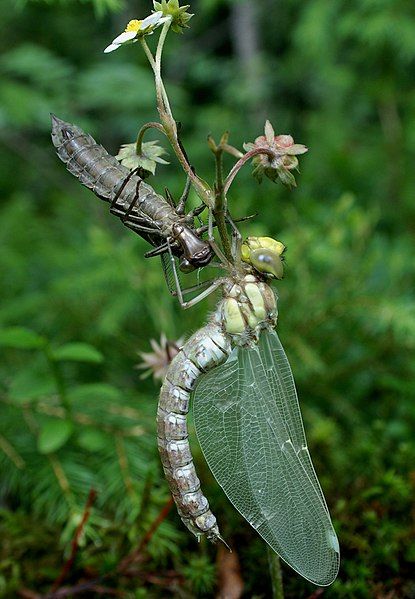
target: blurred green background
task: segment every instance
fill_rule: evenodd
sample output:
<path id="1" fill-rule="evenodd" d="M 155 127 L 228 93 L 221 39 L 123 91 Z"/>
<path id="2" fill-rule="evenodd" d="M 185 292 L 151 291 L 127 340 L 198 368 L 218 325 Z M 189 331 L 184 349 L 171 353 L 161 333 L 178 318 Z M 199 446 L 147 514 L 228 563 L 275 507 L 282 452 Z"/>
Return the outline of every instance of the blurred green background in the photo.
<path id="1" fill-rule="evenodd" d="M 71 551 L 71 543 L 91 487 L 98 494 L 81 538 L 77 557 L 61 586 L 98 581 L 75 596 L 166 597 L 214 597 L 230 577 L 214 547 L 195 544 L 172 509 L 132 568 L 116 572 L 122 559 L 138 545 L 169 497 L 156 452 L 155 423 L 157 384 L 139 379 L 137 351 L 148 351 L 150 340 L 165 332 L 172 340 L 197 329 L 214 306 L 213 298 L 184 313 L 167 293 L 158 261 L 143 260 L 146 244 L 108 213 L 108 209 L 66 172 L 51 146 L 49 111 L 84 127 L 115 155 L 121 143 L 132 142 L 141 124 L 157 117 L 151 73 L 138 46 L 128 46 L 106 56 L 101 52 L 131 19 L 148 15 L 150 2 L 114 0 L 33 2 L 1 0 L 0 70 L 1 300 L 0 509 L 0 597 L 48 593 Z M 217 138 L 228 128 L 237 147 L 261 134 L 267 117 L 279 133 L 289 133 L 311 150 L 303 157 L 296 191 L 267 181 L 258 187 L 246 166 L 229 193 L 234 216 L 257 212 L 256 220 L 241 227 L 244 234 L 274 235 L 288 246 L 285 279 L 277 285 L 280 298 L 279 332 L 296 377 L 311 452 L 339 535 L 343 558 L 339 579 L 323 593 L 326 598 L 414 598 L 415 374 L 414 234 L 415 218 L 415 4 L 402 0 L 310 0 L 262 1 L 194 0 L 190 10 L 196 14 L 184 36 L 172 34 L 167 40 L 164 71 L 176 118 L 183 122 L 183 140 L 200 175 L 211 181 L 214 167 L 206 142 L 208 132 Z M 212 479 L 195 443 L 196 461 L 208 496 L 241 565 L 245 597 L 271 597 L 264 544 L 234 511 Z M 152 183 L 160 193 L 166 184 L 177 197 L 185 180 L 171 153 L 171 165 L 160 168 Z M 316 597 L 313 587 L 284 566 L 284 587 L 288 598 Z"/>

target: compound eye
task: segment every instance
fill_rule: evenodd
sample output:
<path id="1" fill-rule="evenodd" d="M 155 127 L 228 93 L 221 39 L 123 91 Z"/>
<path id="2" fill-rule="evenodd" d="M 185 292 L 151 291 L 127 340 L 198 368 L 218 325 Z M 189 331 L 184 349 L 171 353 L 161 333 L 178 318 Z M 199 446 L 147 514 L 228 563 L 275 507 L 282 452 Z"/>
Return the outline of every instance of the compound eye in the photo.
<path id="1" fill-rule="evenodd" d="M 262 273 L 270 274 L 271 275 L 278 279 L 283 279 L 283 262 L 280 255 L 273 251 L 265 248 L 259 248 L 261 249 L 252 250 L 250 256 L 250 260 L 255 269 Z"/>

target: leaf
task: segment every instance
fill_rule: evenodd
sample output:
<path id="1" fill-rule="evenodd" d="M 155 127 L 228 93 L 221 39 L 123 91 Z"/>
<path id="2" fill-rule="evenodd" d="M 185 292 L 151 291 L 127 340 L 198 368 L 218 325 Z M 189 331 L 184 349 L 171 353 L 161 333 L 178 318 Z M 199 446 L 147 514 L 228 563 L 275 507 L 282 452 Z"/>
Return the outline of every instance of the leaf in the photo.
<path id="1" fill-rule="evenodd" d="M 56 384 L 49 372 L 42 371 L 41 366 L 36 362 L 33 366 L 32 364 L 27 368 L 23 369 L 13 376 L 10 386 L 8 395 L 10 400 L 17 405 L 21 405 L 40 398 L 50 396 L 56 393 Z"/>
<path id="2" fill-rule="evenodd" d="M 284 168 L 280 168 L 279 170 L 278 168 L 278 176 L 283 184 L 284 184 L 291 188 L 296 186 L 296 182 L 295 178 L 289 170 Z M 271 180 L 275 181 L 275 178 L 270 177 L 270 176 L 267 171 L 266 174 Z"/>
<path id="3" fill-rule="evenodd" d="M 71 421 L 67 420 L 59 420 L 55 419 L 46 421 L 41 428 L 38 439 L 38 451 L 42 454 L 47 454 L 56 451 L 62 447 L 63 447 L 70 437 L 73 431 L 73 425 Z"/>
<path id="4" fill-rule="evenodd" d="M 97 452 L 102 450 L 109 446 L 110 440 L 109 436 L 102 432 L 98 430 L 94 429 L 86 429 L 81 432 L 78 436 L 77 441 L 78 445 L 87 451 L 92 452 Z"/>
<path id="5" fill-rule="evenodd" d="M 52 351 L 51 356 L 54 361 L 75 361 L 97 363 L 103 362 L 104 358 L 102 354 L 94 347 L 88 344 L 79 342 L 75 342 L 66 344 Z"/>
<path id="6" fill-rule="evenodd" d="M 126 144 L 122 145 L 116 157 L 122 164 L 131 170 L 139 167 L 141 172 L 140 176 L 144 178 L 150 174 L 155 174 L 157 163 L 162 164 L 168 164 L 168 162 L 160 157 L 168 153 L 162 147 L 158 145 L 158 141 L 155 140 L 142 143 L 141 148 L 141 154 L 136 154 L 136 143 Z"/>
<path id="7" fill-rule="evenodd" d="M 22 327 L 10 327 L 0 330 L 0 346 L 18 349 L 34 349 L 43 347 L 47 344 L 47 340 L 32 330 Z"/>
<path id="8" fill-rule="evenodd" d="M 85 402 L 92 401 L 96 402 L 109 401 L 118 401 L 121 396 L 120 390 L 110 385 L 103 383 L 94 383 L 81 385 L 69 390 L 68 395 L 69 400 L 75 402 Z"/>

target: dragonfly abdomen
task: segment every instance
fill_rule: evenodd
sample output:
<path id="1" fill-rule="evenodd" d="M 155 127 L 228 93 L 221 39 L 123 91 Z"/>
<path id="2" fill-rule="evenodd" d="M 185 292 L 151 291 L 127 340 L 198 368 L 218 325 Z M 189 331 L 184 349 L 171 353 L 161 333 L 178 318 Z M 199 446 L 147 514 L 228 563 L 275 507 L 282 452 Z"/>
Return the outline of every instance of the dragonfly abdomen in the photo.
<path id="1" fill-rule="evenodd" d="M 160 195 L 138 175 L 121 164 L 89 135 L 77 126 L 66 122 L 52 115 L 52 140 L 59 157 L 65 164 L 70 173 L 77 177 L 82 184 L 93 191 L 99 198 L 111 203 L 111 212 L 120 218 L 125 225 L 138 233 L 155 247 L 162 246 L 168 238 L 173 246 L 174 253 L 185 258 L 194 268 L 202 267 L 209 263 L 212 257 L 212 251 L 209 243 L 201 238 L 191 223 L 187 222 L 184 216 L 176 212 L 175 208 Z M 182 252 L 178 253 L 180 247 Z"/>
<path id="2" fill-rule="evenodd" d="M 200 483 L 195 470 L 189 445 L 186 418 L 189 408 L 190 395 L 201 375 L 224 362 L 231 352 L 230 341 L 217 324 L 209 323 L 190 338 L 171 363 L 161 390 L 157 415 L 158 433 L 158 445 L 165 474 L 182 520 L 189 530 L 199 538 L 205 534 L 212 542 L 221 538 L 215 517 L 210 510 L 208 501 L 201 490 Z"/>
<path id="3" fill-rule="evenodd" d="M 67 123 L 53 116 L 52 138 L 59 157 L 66 165 L 68 170 L 79 179 L 81 183 L 90 189 L 100 198 L 111 201 L 119 194 L 116 204 L 123 213 L 131 205 L 134 199 L 138 197 L 137 208 L 162 229 L 165 235 L 171 235 L 171 227 L 178 222 L 178 218 L 173 208 L 137 175 L 131 175 L 131 171 L 121 164 L 88 134 L 75 125 Z"/>

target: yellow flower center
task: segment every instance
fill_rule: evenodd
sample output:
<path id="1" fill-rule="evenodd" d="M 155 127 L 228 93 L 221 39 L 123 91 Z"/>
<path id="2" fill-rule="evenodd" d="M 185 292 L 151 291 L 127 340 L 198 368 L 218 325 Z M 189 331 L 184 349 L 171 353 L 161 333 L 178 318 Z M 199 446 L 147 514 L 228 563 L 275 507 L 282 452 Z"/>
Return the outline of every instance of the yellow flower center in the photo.
<path id="1" fill-rule="evenodd" d="M 137 32 L 139 31 L 142 20 L 139 20 L 136 19 L 132 20 L 128 23 L 126 29 L 125 27 L 125 32 L 131 32 L 129 31 Z"/>

